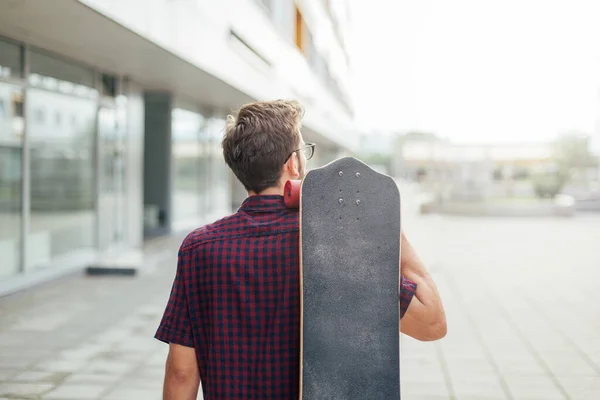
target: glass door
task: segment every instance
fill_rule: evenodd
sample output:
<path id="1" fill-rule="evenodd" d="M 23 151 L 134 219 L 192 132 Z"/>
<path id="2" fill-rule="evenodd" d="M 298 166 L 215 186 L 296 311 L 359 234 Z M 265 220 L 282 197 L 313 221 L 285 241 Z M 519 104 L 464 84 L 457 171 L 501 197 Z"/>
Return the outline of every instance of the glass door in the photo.
<path id="1" fill-rule="evenodd" d="M 19 273 L 21 261 L 20 257 L 22 226 L 22 163 L 24 126 L 23 115 L 23 94 L 20 88 L 11 84 L 0 82 L 0 255 L 0 279 Z"/>
<path id="2" fill-rule="evenodd" d="M 117 108 L 112 106 L 101 106 L 98 113 L 98 134 L 99 176 L 99 249 L 104 250 L 111 250 L 122 246 L 125 239 L 126 220 L 125 159 L 126 142 L 125 144 L 126 121 Z"/>

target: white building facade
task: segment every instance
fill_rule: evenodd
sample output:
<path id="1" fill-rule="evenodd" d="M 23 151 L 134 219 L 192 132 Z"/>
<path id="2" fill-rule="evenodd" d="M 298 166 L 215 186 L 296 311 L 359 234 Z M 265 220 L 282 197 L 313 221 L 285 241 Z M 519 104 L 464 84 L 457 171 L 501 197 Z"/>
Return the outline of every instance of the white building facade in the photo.
<path id="1" fill-rule="evenodd" d="M 244 196 L 223 160 L 220 143 L 227 114 L 249 100 L 298 99 L 306 108 L 303 133 L 306 140 L 318 143 L 313 167 L 354 151 L 360 142 L 354 124 L 349 81 L 351 77 L 349 61 L 351 14 L 347 1 L 299 0 L 70 0 L 62 1 L 32 0 L 0 3 L 0 255 L 0 294 L 7 293 L 82 267 L 136 259 L 145 240 L 155 236 L 185 231 L 231 211 Z"/>

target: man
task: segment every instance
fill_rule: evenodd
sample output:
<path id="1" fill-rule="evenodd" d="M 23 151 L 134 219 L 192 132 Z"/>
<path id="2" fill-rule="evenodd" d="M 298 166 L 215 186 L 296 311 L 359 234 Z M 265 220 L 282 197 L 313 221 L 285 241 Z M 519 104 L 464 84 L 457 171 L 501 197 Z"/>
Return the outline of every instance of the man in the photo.
<path id="1" fill-rule="evenodd" d="M 286 209 L 283 199 L 283 188 L 286 180 L 303 178 L 307 160 L 313 156 L 314 144 L 305 143 L 300 132 L 303 111 L 296 101 L 274 101 L 253 103 L 242 107 L 235 118 L 230 116 L 222 144 L 225 161 L 248 191 L 248 197 L 235 214 L 194 231 L 187 236 L 179 250 L 177 271 L 168 304 L 155 338 L 170 344 L 163 393 L 165 400 L 195 400 L 201 380 L 205 400 L 256 399 L 297 399 L 299 386 L 300 309 L 299 280 L 299 211 Z M 420 340 L 437 340 L 446 334 L 446 325 L 443 307 L 434 283 L 406 238 L 402 234 L 401 251 L 401 331 Z"/>

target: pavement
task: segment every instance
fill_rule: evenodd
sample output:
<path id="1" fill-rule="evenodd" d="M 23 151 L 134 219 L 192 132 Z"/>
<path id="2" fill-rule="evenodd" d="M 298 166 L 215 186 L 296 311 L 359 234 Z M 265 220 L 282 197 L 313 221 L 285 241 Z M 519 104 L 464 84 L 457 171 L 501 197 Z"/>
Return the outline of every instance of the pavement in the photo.
<path id="1" fill-rule="evenodd" d="M 600 226 L 600 215 L 580 215 L 574 218 L 526 218 L 518 219 L 418 216 L 408 195 L 403 206 L 404 228 L 429 268 L 443 298 L 448 318 L 448 335 L 441 342 L 425 343 L 403 336 L 401 362 L 403 400 L 453 400 L 539 399 L 600 400 Z M 160 399 L 167 346 L 152 338 L 166 304 L 175 270 L 176 253 L 181 237 L 157 239 L 147 244 L 144 270 L 136 277 L 89 277 L 77 274 L 0 299 L 0 399 L 111 399 L 144 400 Z M 410 193 L 410 188 L 403 188 L 403 193 Z"/>
<path id="2" fill-rule="evenodd" d="M 152 241 L 146 246 L 145 267 L 137 277 L 88 277 L 80 273 L 0 299 L 0 399 L 128 399 L 160 399 L 167 346 L 155 340 L 153 336 L 167 300 L 175 269 L 177 249 L 181 238 L 175 237 Z"/>

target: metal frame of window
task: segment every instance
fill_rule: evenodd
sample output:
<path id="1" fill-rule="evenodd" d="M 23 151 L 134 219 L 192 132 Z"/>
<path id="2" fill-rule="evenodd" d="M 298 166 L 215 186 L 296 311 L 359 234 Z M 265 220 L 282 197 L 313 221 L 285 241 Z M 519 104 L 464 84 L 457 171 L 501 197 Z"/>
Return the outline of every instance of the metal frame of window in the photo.
<path id="1" fill-rule="evenodd" d="M 23 67 L 22 78 L 25 84 L 22 88 L 23 104 L 23 121 L 24 125 L 23 130 L 22 153 L 22 159 L 21 209 L 21 239 L 20 246 L 21 248 L 19 273 L 23 274 L 26 272 L 27 260 L 27 249 L 31 211 L 30 210 L 31 197 L 29 139 L 28 130 L 27 101 L 27 92 L 30 62 L 29 57 L 29 46 L 23 44 L 22 49 Z"/>
<path id="2" fill-rule="evenodd" d="M 25 272 L 26 258 L 26 240 L 28 233 L 29 217 L 30 213 L 29 206 L 30 202 L 29 177 L 29 165 L 27 124 L 26 107 L 27 80 L 29 63 L 28 56 L 28 46 L 6 37 L 0 36 L 0 40 L 13 44 L 19 47 L 21 60 L 20 71 L 20 77 L 4 77 L 0 76 L 0 82 L 16 86 L 21 92 L 22 100 L 23 122 L 23 134 L 21 142 L 21 164 L 20 223 L 19 264 L 17 270 L 18 274 L 22 274 Z"/>

